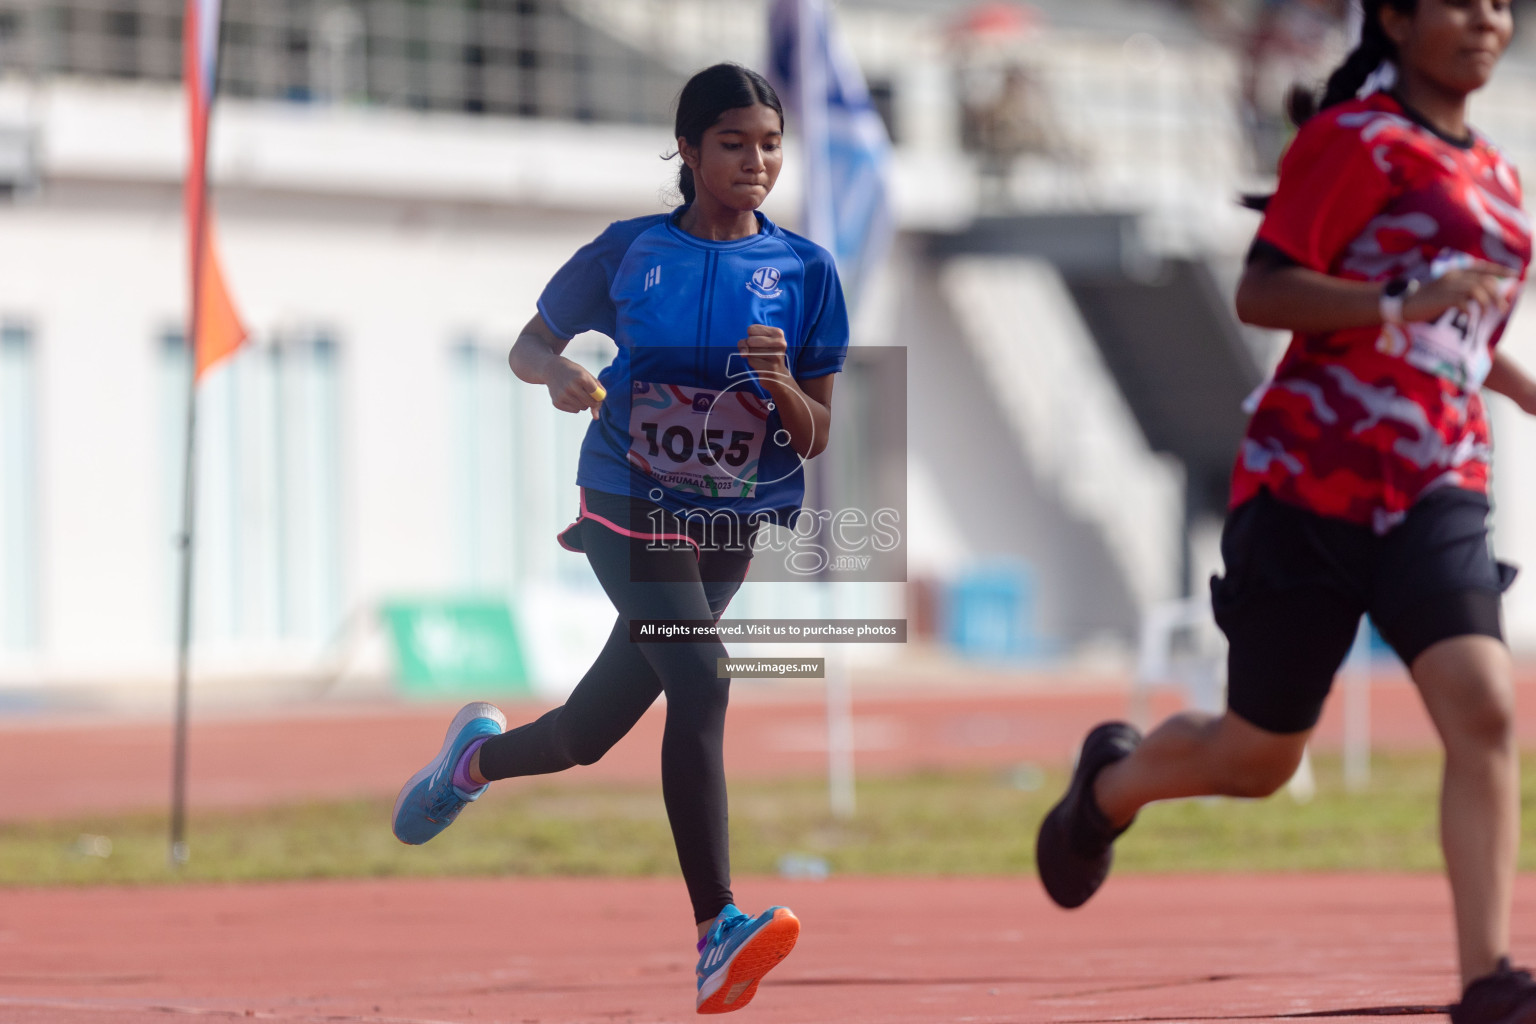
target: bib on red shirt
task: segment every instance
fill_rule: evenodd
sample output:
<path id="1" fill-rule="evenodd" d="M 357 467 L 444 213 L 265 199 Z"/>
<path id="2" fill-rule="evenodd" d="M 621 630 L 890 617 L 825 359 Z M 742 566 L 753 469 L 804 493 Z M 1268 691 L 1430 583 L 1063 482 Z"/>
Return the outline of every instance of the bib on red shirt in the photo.
<path id="1" fill-rule="evenodd" d="M 1296 335 L 1253 411 L 1233 472 L 1233 507 L 1267 488 L 1279 499 L 1323 515 L 1370 525 L 1383 534 L 1401 520 L 1416 499 L 1436 487 L 1453 486 L 1486 493 L 1491 443 L 1480 389 L 1508 317 L 1494 309 L 1453 310 L 1433 322 Z M 1400 277 L 1424 282 L 1477 260 L 1502 264 L 1523 278 L 1531 259 L 1531 221 L 1521 208 L 1520 186 L 1513 167 L 1479 134 L 1466 143 L 1442 137 L 1390 96 L 1379 94 L 1330 108 L 1304 125 L 1281 164 L 1279 186 L 1257 235 L 1259 243 L 1310 269 L 1345 279 L 1384 282 Z"/>

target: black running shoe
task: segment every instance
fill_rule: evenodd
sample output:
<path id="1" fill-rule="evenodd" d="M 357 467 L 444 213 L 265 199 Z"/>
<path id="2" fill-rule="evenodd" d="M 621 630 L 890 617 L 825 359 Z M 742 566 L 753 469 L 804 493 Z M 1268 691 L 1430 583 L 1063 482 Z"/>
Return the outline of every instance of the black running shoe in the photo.
<path id="1" fill-rule="evenodd" d="M 1128 723 L 1112 722 L 1097 726 L 1085 737 L 1067 794 L 1051 809 L 1040 826 L 1036 849 L 1037 869 L 1046 891 L 1058 905 L 1069 909 L 1081 906 L 1098 890 L 1108 875 L 1113 859 L 1112 843 L 1129 825 L 1116 829 L 1094 802 L 1091 787 L 1101 769 L 1128 756 L 1141 741 L 1141 733 Z"/>
<path id="2" fill-rule="evenodd" d="M 1536 1024 L 1536 982 L 1528 970 L 1513 969 L 1505 957 L 1494 972 L 1472 982 L 1466 989 L 1460 1002 L 1450 1009 L 1451 1024 Z"/>

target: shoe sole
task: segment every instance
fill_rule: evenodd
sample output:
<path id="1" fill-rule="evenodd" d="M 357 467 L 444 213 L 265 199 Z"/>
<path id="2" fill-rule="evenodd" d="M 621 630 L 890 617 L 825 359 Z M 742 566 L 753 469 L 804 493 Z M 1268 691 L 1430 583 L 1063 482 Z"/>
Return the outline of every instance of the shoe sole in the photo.
<path id="1" fill-rule="evenodd" d="M 1099 887 L 1095 885 L 1085 893 L 1076 888 L 1070 889 L 1064 888 L 1043 865 L 1059 862 L 1064 857 L 1072 856 L 1070 843 L 1065 834 L 1066 830 L 1062 820 L 1064 816 L 1063 804 L 1058 803 L 1048 814 L 1041 826 L 1036 839 L 1036 853 L 1037 873 L 1048 896 L 1059 907 L 1069 910 L 1078 908 L 1087 902 Z"/>
<path id="2" fill-rule="evenodd" d="M 1536 1020 L 1536 998 L 1528 1002 L 1516 1005 L 1502 1016 L 1493 1018 L 1484 1018 L 1477 1024 L 1533 1024 Z M 1458 1016 L 1465 1020 L 1465 1016 L 1457 1013 L 1459 1006 L 1452 1006 L 1451 1011 L 1451 1024 L 1458 1024 Z"/>
<path id="3" fill-rule="evenodd" d="M 409 779 L 399 793 L 392 814 L 392 833 L 400 814 L 401 809 L 408 796 L 418 784 L 435 773 L 439 767 L 450 754 L 456 738 L 468 724 L 476 719 L 483 718 L 495 721 L 503 733 L 507 727 L 504 713 L 494 705 L 484 702 L 475 702 L 465 706 L 458 711 L 449 725 L 444 742 L 437 756 Z M 408 845 L 422 845 L 402 839 L 395 831 L 396 838 Z"/>
<path id="4" fill-rule="evenodd" d="M 798 918 L 787 908 L 778 908 L 770 921 L 736 951 L 722 969 L 727 974 L 717 989 L 696 1006 L 698 1014 L 711 1014 L 731 1012 L 746 1006 L 754 996 L 761 978 L 790 953 L 797 941 L 800 930 Z"/>
<path id="5" fill-rule="evenodd" d="M 1529 1005 L 1518 1008 L 1499 1020 L 1496 1024 L 1532 1024 L 1536 1019 L 1536 1005 Z"/>

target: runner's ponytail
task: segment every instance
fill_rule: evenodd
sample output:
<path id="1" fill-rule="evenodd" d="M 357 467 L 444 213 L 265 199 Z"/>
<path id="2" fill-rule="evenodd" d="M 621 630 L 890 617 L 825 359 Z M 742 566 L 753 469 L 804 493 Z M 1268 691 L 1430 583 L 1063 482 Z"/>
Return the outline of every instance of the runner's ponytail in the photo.
<path id="1" fill-rule="evenodd" d="M 1406 15 L 1413 15 L 1418 0 L 1363 0 L 1363 17 L 1360 42 L 1328 79 L 1320 99 L 1313 90 L 1301 84 L 1293 85 L 1286 102 L 1288 116 L 1298 128 L 1321 111 L 1355 98 L 1376 75 L 1386 88 L 1396 79 L 1392 68 L 1397 56 L 1396 46 L 1386 33 L 1381 21 L 1381 12 L 1386 6 Z M 1244 195 L 1242 205 L 1263 212 L 1272 196 Z"/>
<path id="2" fill-rule="evenodd" d="M 1341 65 L 1331 74 L 1319 99 L 1311 91 L 1299 85 L 1293 88 L 1288 98 L 1288 112 L 1294 124 L 1300 126 L 1317 113 L 1356 97 L 1372 76 L 1386 63 L 1395 62 L 1397 55 L 1396 46 L 1386 33 L 1380 17 L 1383 7 L 1389 7 L 1405 15 L 1413 15 L 1417 6 L 1417 0 L 1363 0 L 1363 18 L 1360 42 Z"/>

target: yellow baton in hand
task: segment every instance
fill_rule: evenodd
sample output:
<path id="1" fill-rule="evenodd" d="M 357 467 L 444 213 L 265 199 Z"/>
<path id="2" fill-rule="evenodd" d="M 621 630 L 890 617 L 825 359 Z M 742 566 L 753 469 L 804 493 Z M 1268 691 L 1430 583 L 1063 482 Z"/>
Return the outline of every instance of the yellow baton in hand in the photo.
<path id="1" fill-rule="evenodd" d="M 595 390 L 590 393 L 591 397 L 600 403 L 606 398 L 606 390 L 601 384 L 597 384 Z M 600 413 L 596 407 L 591 410 L 592 419 L 597 419 Z"/>

